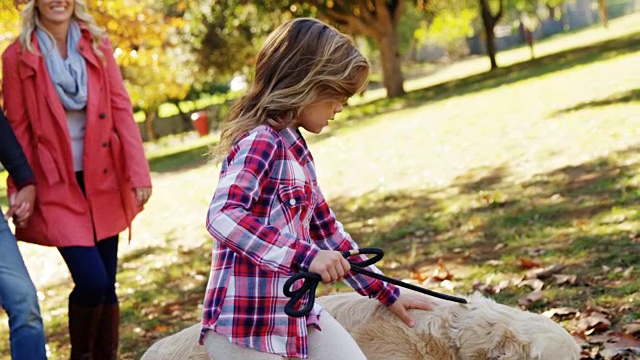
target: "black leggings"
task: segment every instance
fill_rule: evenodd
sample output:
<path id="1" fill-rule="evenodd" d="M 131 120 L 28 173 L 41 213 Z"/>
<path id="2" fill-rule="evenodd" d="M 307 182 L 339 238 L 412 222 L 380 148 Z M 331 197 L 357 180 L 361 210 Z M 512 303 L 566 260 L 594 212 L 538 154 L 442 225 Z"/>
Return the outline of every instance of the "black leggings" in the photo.
<path id="1" fill-rule="evenodd" d="M 103 304 L 114 304 L 118 302 L 115 289 L 117 266 L 118 234 L 99 241 L 94 242 L 94 246 L 90 247 L 75 246 L 58 248 L 72 276 L 75 286 L 69 297 L 70 302 L 85 307 L 93 307 Z M 76 180 L 86 197 L 83 172 L 76 172 Z"/>
<path id="2" fill-rule="evenodd" d="M 118 235 L 100 241 L 93 247 L 87 247 L 75 246 L 58 248 L 71 273 L 75 286 L 70 295 L 70 302 L 85 307 L 93 307 L 103 304 L 114 304 L 118 302 L 115 287 L 117 267 Z"/>

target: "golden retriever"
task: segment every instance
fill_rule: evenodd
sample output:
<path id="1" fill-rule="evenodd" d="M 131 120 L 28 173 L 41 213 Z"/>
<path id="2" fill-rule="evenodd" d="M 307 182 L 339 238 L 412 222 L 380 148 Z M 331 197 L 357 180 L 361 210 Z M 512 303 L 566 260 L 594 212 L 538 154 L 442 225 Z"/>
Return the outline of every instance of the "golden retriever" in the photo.
<path id="1" fill-rule="evenodd" d="M 316 300 L 346 328 L 370 360 L 576 360 L 580 359 L 580 348 L 567 331 L 558 324 L 542 315 L 499 304 L 477 293 L 468 297 L 469 304 L 461 304 L 436 299 L 436 307 L 431 311 L 409 310 L 417 326 L 410 328 L 377 301 L 351 292 L 320 297 Z M 197 343 L 201 324 L 196 324 L 180 332 L 162 339 L 152 345 L 140 360 L 205 360 L 209 358 L 204 348 Z"/>

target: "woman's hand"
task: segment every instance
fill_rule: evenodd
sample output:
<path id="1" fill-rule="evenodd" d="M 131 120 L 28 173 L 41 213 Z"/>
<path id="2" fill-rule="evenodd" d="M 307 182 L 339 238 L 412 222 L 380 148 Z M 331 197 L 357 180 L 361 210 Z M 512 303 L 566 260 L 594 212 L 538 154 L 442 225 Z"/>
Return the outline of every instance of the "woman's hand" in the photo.
<path id="1" fill-rule="evenodd" d="M 27 185 L 15 193 L 10 196 L 10 206 L 5 216 L 5 220 L 13 217 L 13 219 L 15 226 L 21 228 L 26 227 L 29 219 L 33 212 L 36 195 L 36 190 L 35 185 Z"/>
<path id="2" fill-rule="evenodd" d="M 432 310 L 436 303 L 433 298 L 414 291 L 403 291 L 395 303 L 387 308 L 396 315 L 410 327 L 414 327 L 415 323 L 407 311 L 409 309 Z"/>
<path id="3" fill-rule="evenodd" d="M 140 207 L 144 206 L 150 197 L 152 193 L 152 188 L 150 187 L 138 187 L 140 188 L 135 188 L 132 190 L 135 198 L 139 207 Z"/>
<path id="4" fill-rule="evenodd" d="M 311 263 L 308 270 L 311 272 L 319 274 L 322 279 L 322 283 L 329 283 L 344 279 L 345 274 L 350 271 L 350 263 L 344 258 L 340 252 L 327 250 L 320 250 Z"/>

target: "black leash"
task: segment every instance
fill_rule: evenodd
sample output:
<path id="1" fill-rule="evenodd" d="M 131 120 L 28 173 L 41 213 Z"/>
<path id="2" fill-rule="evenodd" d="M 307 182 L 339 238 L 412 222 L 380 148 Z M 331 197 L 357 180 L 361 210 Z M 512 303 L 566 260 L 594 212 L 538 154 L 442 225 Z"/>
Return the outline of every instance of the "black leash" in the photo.
<path id="1" fill-rule="evenodd" d="M 299 272 L 290 277 L 285 283 L 284 288 L 284 295 L 291 298 L 285 306 L 285 312 L 288 316 L 295 317 L 301 317 L 309 314 L 313 307 L 315 302 L 315 295 L 317 286 L 322 280 L 319 274 L 307 272 Z M 342 251 L 342 256 L 346 258 L 359 254 L 374 255 L 374 257 L 365 261 L 355 262 L 350 262 L 352 272 L 358 273 L 431 296 L 450 301 L 466 304 L 466 299 L 445 294 L 440 293 L 411 284 L 364 269 L 364 268 L 377 262 L 384 256 L 383 250 L 378 248 L 361 248 L 348 251 Z M 309 300 L 305 306 L 298 310 L 294 309 L 296 305 L 308 292 Z M 290 290 L 294 283 L 301 279 L 305 280 L 298 290 Z"/>

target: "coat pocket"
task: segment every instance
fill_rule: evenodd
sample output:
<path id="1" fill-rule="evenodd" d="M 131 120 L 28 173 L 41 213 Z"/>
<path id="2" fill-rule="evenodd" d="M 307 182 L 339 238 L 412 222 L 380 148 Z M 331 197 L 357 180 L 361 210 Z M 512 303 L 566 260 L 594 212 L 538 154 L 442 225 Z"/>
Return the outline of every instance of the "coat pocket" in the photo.
<path id="1" fill-rule="evenodd" d="M 44 147 L 41 143 L 37 143 L 36 148 L 39 163 L 43 171 L 48 184 L 53 185 L 59 183 L 61 180 L 59 172 L 55 161 L 49 150 Z"/>

